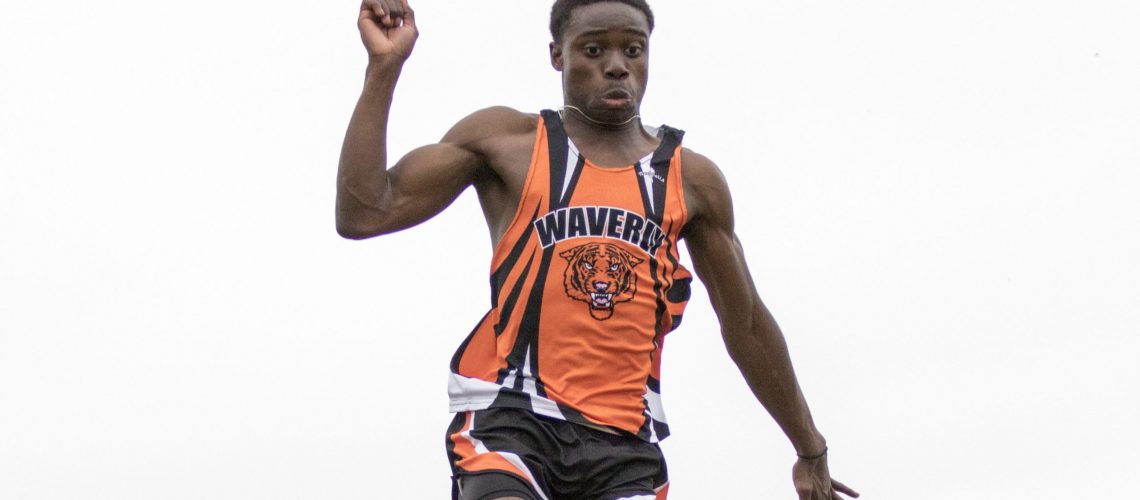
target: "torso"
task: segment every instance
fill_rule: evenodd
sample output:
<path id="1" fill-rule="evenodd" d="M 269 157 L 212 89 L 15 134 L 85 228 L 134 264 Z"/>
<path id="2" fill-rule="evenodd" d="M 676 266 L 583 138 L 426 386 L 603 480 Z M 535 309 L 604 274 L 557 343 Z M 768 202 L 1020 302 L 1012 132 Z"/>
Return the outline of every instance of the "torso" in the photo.
<path id="1" fill-rule="evenodd" d="M 623 154 L 641 154 L 622 167 L 610 167 L 590 157 L 562 125 L 559 115 L 547 111 L 529 132 L 525 160 L 514 134 L 481 143 L 490 174 L 476 182 L 495 244 L 491 273 L 493 307 L 456 353 L 452 364 L 451 403 L 453 412 L 504 406 L 522 408 L 555 418 L 619 429 L 653 442 L 669 434 L 660 405 L 660 353 L 665 335 L 679 324 L 689 292 L 690 275 L 679 262 L 677 242 L 687 216 L 681 180 L 680 131 L 666 127 L 648 144 L 657 146 L 649 150 L 612 148 L 605 163 L 623 161 Z M 594 155 L 603 152 L 595 142 Z"/>

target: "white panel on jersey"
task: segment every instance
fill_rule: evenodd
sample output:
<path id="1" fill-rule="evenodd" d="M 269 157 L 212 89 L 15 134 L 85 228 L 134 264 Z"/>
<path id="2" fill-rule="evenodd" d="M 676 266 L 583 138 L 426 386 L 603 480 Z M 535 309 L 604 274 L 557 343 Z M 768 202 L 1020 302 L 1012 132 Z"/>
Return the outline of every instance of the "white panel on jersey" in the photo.
<path id="1" fill-rule="evenodd" d="M 509 371 L 507 378 L 506 377 L 501 385 L 505 387 L 514 387 L 518 373 L 518 369 L 513 369 Z"/>
<path id="2" fill-rule="evenodd" d="M 524 392 L 532 396 L 538 396 L 538 393 L 535 381 L 531 369 L 530 345 L 528 346 L 525 355 L 522 371 L 524 377 L 523 388 Z"/>
<path id="3" fill-rule="evenodd" d="M 571 144 L 568 139 L 567 158 L 563 187 L 559 199 L 565 202 L 570 201 L 566 199 L 571 181 L 574 175 L 579 159 L 580 154 L 576 149 L 572 143 Z"/>
<path id="4" fill-rule="evenodd" d="M 469 411 L 485 409 L 494 401 L 498 394 L 501 386 L 492 382 L 463 376 L 455 373 L 449 373 L 448 391 L 450 403 L 449 408 L 451 412 Z"/>
<path id="5" fill-rule="evenodd" d="M 506 386 L 479 379 L 467 377 L 452 372 L 449 376 L 448 392 L 449 396 L 449 411 L 453 412 L 474 411 L 486 409 L 496 400 L 501 389 Z M 533 377 L 524 375 L 524 388 L 533 391 L 527 393 L 534 413 L 562 420 L 567 420 L 555 402 L 537 394 Z"/>
<path id="6" fill-rule="evenodd" d="M 562 420 L 567 420 L 564 414 L 561 412 L 556 403 L 548 399 L 542 397 L 531 395 L 531 401 L 533 412 L 536 414 Z"/>
<path id="7" fill-rule="evenodd" d="M 522 368 L 523 380 L 523 390 L 530 398 L 532 407 L 535 413 L 546 416 L 565 420 L 564 416 L 558 408 L 557 404 L 550 400 L 538 395 L 535 379 L 531 369 L 530 347 L 528 346 L 524 363 Z"/>
<path id="8" fill-rule="evenodd" d="M 655 172 L 651 165 L 652 155 L 642 158 L 639 164 L 638 175 L 641 181 L 645 186 L 651 212 L 656 213 L 656 208 L 654 205 L 654 181 Z M 645 214 L 648 216 L 651 214 Z"/>
<path id="9" fill-rule="evenodd" d="M 650 434 L 649 439 L 649 443 L 659 443 L 661 440 L 657 434 L 655 426 L 650 421 L 650 425 L 648 425 L 648 429 Z"/>
<path id="10" fill-rule="evenodd" d="M 647 387 L 645 397 L 649 411 L 653 419 L 662 423 L 667 423 L 667 419 L 665 413 L 662 401 L 661 395 Z"/>

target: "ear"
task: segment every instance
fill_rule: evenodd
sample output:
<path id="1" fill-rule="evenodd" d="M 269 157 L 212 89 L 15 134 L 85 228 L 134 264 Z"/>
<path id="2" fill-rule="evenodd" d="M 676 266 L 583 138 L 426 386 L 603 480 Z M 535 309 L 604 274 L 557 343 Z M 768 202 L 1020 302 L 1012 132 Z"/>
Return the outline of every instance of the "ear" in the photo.
<path id="1" fill-rule="evenodd" d="M 585 246 L 580 246 L 561 252 L 559 256 L 569 261 L 574 259 L 581 251 Z"/>
<path id="2" fill-rule="evenodd" d="M 561 44 L 556 42 L 550 42 L 549 47 L 551 64 L 554 69 L 560 72 L 563 70 L 563 53 Z"/>

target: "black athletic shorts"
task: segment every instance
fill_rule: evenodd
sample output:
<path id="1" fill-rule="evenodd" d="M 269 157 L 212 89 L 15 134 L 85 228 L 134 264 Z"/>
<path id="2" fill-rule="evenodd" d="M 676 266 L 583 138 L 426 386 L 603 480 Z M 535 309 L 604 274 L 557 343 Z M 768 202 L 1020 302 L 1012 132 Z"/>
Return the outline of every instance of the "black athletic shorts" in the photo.
<path id="1" fill-rule="evenodd" d="M 531 500 L 665 500 L 668 483 L 665 461 L 659 447 L 628 434 L 611 433 L 582 425 L 536 415 L 527 410 L 511 408 L 497 408 L 457 414 L 448 430 L 447 449 L 453 473 L 453 500 L 490 500 L 495 498 L 515 496 Z"/>

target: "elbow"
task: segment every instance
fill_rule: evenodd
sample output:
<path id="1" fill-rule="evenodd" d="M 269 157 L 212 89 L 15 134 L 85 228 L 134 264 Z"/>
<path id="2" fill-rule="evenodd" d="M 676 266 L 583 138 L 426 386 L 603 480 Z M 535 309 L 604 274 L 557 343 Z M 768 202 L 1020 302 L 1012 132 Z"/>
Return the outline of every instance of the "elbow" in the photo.
<path id="1" fill-rule="evenodd" d="M 336 231 L 339 236 L 345 239 L 354 240 L 359 240 L 364 239 L 367 237 L 357 227 L 344 217 L 338 213 L 336 218 L 335 225 Z"/>
<path id="2" fill-rule="evenodd" d="M 361 203 L 354 203 L 352 198 L 338 196 L 335 212 L 335 225 L 338 235 L 345 239 L 356 240 L 363 240 L 391 232 L 385 212 L 365 206 Z"/>
<path id="3" fill-rule="evenodd" d="M 338 223 L 336 229 L 338 235 L 345 239 L 354 240 L 362 240 L 373 236 L 365 232 L 357 230 L 351 226 Z"/>
<path id="4" fill-rule="evenodd" d="M 362 240 L 394 232 L 400 229 L 399 224 L 398 210 L 375 203 L 366 203 L 356 196 L 349 190 L 345 189 L 338 192 L 335 208 L 335 225 L 337 233 L 343 238 L 353 240 Z"/>
<path id="5" fill-rule="evenodd" d="M 722 338 L 729 357 L 738 365 L 747 362 L 755 357 L 759 349 L 756 340 L 749 332 L 731 331 L 726 329 L 722 329 Z"/>
<path id="6" fill-rule="evenodd" d="M 338 213 L 336 220 L 336 228 L 337 234 L 343 238 L 351 240 L 362 240 L 385 234 L 392 231 L 387 230 L 383 227 L 340 214 Z"/>
<path id="7" fill-rule="evenodd" d="M 738 363 L 756 356 L 758 352 L 762 351 L 765 338 L 763 328 L 754 321 L 753 315 L 749 314 L 733 321 L 722 322 L 721 334 L 726 348 L 731 358 Z"/>

